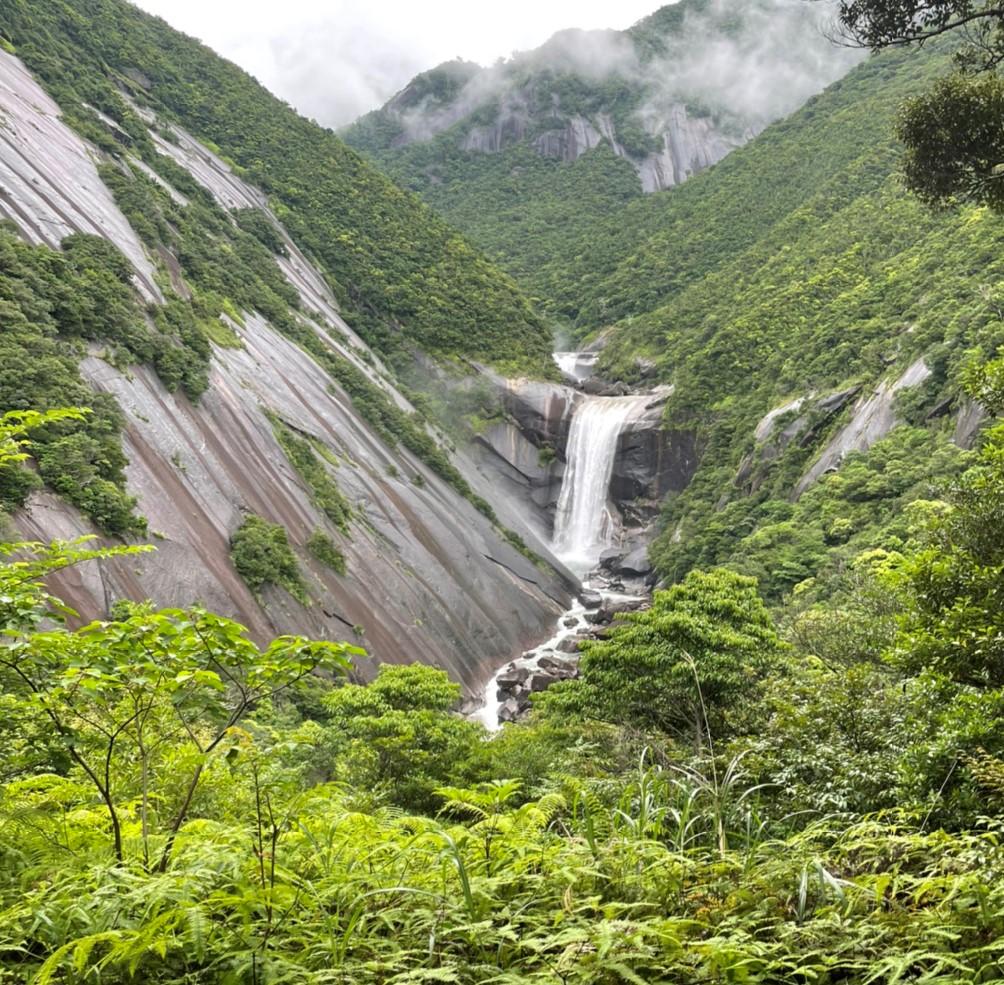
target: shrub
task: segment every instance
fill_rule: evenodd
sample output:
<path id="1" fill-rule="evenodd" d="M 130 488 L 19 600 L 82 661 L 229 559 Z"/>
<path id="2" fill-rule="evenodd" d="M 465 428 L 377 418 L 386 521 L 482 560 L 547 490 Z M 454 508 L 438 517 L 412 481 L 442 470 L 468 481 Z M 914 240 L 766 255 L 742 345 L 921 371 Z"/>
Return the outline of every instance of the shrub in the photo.
<path id="1" fill-rule="evenodd" d="M 306 591 L 295 555 L 289 543 L 287 532 L 281 525 L 273 523 L 257 515 L 249 515 L 231 538 L 231 557 L 238 572 L 252 590 L 257 593 L 267 584 L 281 585 L 302 603 L 307 601 Z"/>

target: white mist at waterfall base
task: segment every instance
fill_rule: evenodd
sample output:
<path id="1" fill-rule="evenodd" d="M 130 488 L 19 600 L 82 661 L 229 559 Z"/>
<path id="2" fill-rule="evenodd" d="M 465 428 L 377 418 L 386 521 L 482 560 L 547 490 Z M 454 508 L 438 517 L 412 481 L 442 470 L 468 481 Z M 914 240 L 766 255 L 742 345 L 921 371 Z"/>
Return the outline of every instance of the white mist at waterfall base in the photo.
<path id="1" fill-rule="evenodd" d="M 647 396 L 589 397 L 579 403 L 572 421 L 566 452 L 566 467 L 555 515 L 553 550 L 556 556 L 581 578 L 596 565 L 603 550 L 612 546 L 617 534 L 617 521 L 609 503 L 609 491 L 619 437 L 627 422 L 646 406 Z"/>

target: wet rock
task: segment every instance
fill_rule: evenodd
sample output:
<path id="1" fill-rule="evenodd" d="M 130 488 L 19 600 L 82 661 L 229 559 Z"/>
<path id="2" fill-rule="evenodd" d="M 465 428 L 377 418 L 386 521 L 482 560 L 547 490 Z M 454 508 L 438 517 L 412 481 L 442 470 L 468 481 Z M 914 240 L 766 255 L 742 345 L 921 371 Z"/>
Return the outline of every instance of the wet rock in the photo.
<path id="1" fill-rule="evenodd" d="M 579 619 L 573 616 L 572 617 L 568 617 L 562 620 L 563 627 L 568 628 L 573 628 L 578 625 Z"/>
<path id="2" fill-rule="evenodd" d="M 687 488 L 700 462 L 702 447 L 695 432 L 662 429 L 662 411 L 657 403 L 638 418 L 628 423 L 619 437 L 611 479 L 610 492 L 611 498 L 622 514 L 636 524 L 643 525 L 658 515 L 659 505 L 668 493 L 682 491 Z"/>
<path id="3" fill-rule="evenodd" d="M 574 406 L 582 398 L 578 392 L 566 386 L 552 383 L 535 381 L 509 382 L 503 395 L 504 407 L 523 435 L 538 449 L 547 447 L 562 455 L 566 444 Z"/>
<path id="4" fill-rule="evenodd" d="M 622 548 L 610 548 L 603 551 L 600 555 L 598 564 L 600 568 L 607 571 L 616 571 L 625 554 Z"/>
<path id="5" fill-rule="evenodd" d="M 561 641 L 558 646 L 558 651 L 562 653 L 577 653 L 581 639 L 581 637 L 573 636 Z"/>
<path id="6" fill-rule="evenodd" d="M 603 601 L 603 597 L 600 592 L 592 589 L 584 588 L 579 593 L 579 601 L 585 606 L 590 609 L 599 608 Z"/>
<path id="7" fill-rule="evenodd" d="M 639 576 L 648 575 L 652 570 L 652 565 L 649 559 L 647 548 L 641 547 L 636 549 L 620 560 L 616 570 L 620 573 Z"/>
<path id="8" fill-rule="evenodd" d="M 496 680 L 500 690 L 510 690 L 526 681 L 530 671 L 525 667 L 512 664 L 496 677 Z"/>
<path id="9" fill-rule="evenodd" d="M 629 386 L 625 383 L 621 381 L 617 381 L 603 388 L 600 395 L 608 397 L 613 397 L 626 396 L 631 392 Z"/>
<path id="10" fill-rule="evenodd" d="M 540 671 L 538 671 L 530 674 L 525 685 L 527 691 L 533 693 L 537 693 L 547 689 L 556 679 L 552 674 Z"/>
<path id="11" fill-rule="evenodd" d="M 577 661 L 569 659 L 556 657 L 554 658 L 544 658 L 539 663 L 540 668 L 560 679 L 565 679 L 573 677 L 577 674 Z"/>

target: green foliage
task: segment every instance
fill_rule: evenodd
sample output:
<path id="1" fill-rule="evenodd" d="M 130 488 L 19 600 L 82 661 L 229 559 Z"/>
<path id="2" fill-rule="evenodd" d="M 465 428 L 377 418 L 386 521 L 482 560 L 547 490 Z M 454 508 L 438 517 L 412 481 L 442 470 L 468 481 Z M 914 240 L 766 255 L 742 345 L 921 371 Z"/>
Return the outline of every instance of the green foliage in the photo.
<path id="1" fill-rule="evenodd" d="M 1004 687 L 1004 517 L 1004 426 L 999 425 L 988 432 L 976 466 L 967 471 L 950 492 L 951 505 L 928 513 L 924 531 L 925 547 L 905 561 L 896 573 L 897 583 L 910 600 L 895 649 L 897 662 L 912 672 L 927 667 L 959 683 L 980 687 Z"/>
<path id="2" fill-rule="evenodd" d="M 352 787 L 411 811 L 434 813 L 439 803 L 435 789 L 452 780 L 471 777 L 484 729 L 451 713 L 460 699 L 460 689 L 443 671 L 416 664 L 407 666 L 381 666 L 373 683 L 367 686 L 351 685 L 336 689 L 323 700 L 327 718 L 324 730 L 312 737 L 314 747 L 309 757 L 320 779 L 337 779 L 349 782 Z"/>
<path id="3" fill-rule="evenodd" d="M 310 490 L 312 501 L 342 533 L 348 533 L 352 512 L 352 508 L 339 489 L 335 480 L 330 473 L 324 459 L 319 457 L 311 440 L 300 436 L 288 425 L 275 415 L 270 415 L 274 433 L 285 453 Z"/>
<path id="4" fill-rule="evenodd" d="M 975 689 L 926 670 L 911 678 L 877 662 L 779 661 L 780 648 L 751 580 L 724 571 L 695 576 L 657 597 L 653 610 L 622 623 L 585 658 L 606 652 L 609 669 L 585 668 L 672 711 L 671 692 L 706 724 L 724 729 L 743 721 L 728 753 L 662 736 L 632 763 L 620 753 L 638 740 L 638 704 L 623 727 L 541 719 L 486 742 L 481 728 L 453 714 L 461 689 L 430 666 L 382 667 L 372 685 L 326 685 L 313 670 L 343 675 L 356 648 L 285 638 L 260 651 L 236 624 L 199 610 L 155 612 L 149 604 L 123 608 L 121 620 L 68 632 L 39 625 L 61 610 L 39 585 L 46 573 L 91 556 L 75 548 L 33 546 L 24 560 L 0 568 L 0 598 L 22 600 L 6 614 L 7 642 L 0 655 L 0 981 L 173 984 L 249 981 L 547 983 L 560 979 L 578 985 L 676 981 L 988 982 L 1000 979 L 1004 918 L 1001 805 L 1004 704 L 1000 689 Z M 869 578 L 892 578 L 904 560 L 876 554 L 861 565 Z M 864 577 L 842 589 L 846 605 L 871 612 L 870 582 Z M 999 466 L 992 442 L 987 457 L 960 486 Z M 913 582 L 903 578 L 897 592 L 908 612 Z M 513 765 L 528 781 L 502 777 Z"/>
<path id="5" fill-rule="evenodd" d="M 778 663 L 782 648 L 769 616 L 758 595 L 755 580 L 722 570 L 707 573 L 693 572 L 667 591 L 656 591 L 649 610 L 624 614 L 602 641 L 584 643 L 580 679 L 556 689 L 560 697 L 548 695 L 548 705 L 567 706 L 587 716 L 691 738 L 698 750 L 710 735 L 720 736 L 744 727 L 744 707 L 752 703 L 765 678 Z"/>
<path id="6" fill-rule="evenodd" d="M 253 591 L 258 592 L 265 586 L 270 584 L 282 586 L 299 601 L 306 604 L 307 600 L 306 588 L 303 582 L 296 556 L 291 547 L 284 527 L 253 514 L 246 517 L 231 538 L 231 558 L 237 571 Z"/>
<path id="7" fill-rule="evenodd" d="M 999 167 L 1004 151 L 1004 126 L 1000 123 L 1004 109 L 1004 80 L 994 73 L 975 76 L 956 74 L 938 81 L 929 91 L 907 102 L 897 123 L 897 134 L 907 147 L 902 164 L 907 188 L 929 204 L 943 205 L 959 199 L 989 206 L 998 212 L 1004 211 L 1004 192 L 1000 190 Z"/>
<path id="8" fill-rule="evenodd" d="M 334 543 L 329 536 L 322 531 L 318 530 L 313 532 L 305 545 L 307 549 L 315 558 L 340 575 L 345 575 L 347 570 L 345 555 Z"/>
<path id="9" fill-rule="evenodd" d="M 129 270 L 120 254 L 99 238 L 80 235 L 67 237 L 63 253 L 19 243 L 7 227 L 0 226 L 0 315 L 4 324 L 0 339 L 0 407 L 6 411 L 49 412 L 70 404 L 91 408 L 86 415 L 64 415 L 36 423 L 30 450 L 38 465 L 41 478 L 112 535 L 143 532 L 146 522 L 134 514 L 135 501 L 124 492 L 124 457 L 120 444 L 121 414 L 112 397 L 94 393 L 78 376 L 79 340 L 104 340 L 127 348 L 143 335 L 132 327 L 140 321 L 129 286 Z M 16 463 L 0 464 L 0 509 L 17 509 L 39 483 L 37 475 Z"/>

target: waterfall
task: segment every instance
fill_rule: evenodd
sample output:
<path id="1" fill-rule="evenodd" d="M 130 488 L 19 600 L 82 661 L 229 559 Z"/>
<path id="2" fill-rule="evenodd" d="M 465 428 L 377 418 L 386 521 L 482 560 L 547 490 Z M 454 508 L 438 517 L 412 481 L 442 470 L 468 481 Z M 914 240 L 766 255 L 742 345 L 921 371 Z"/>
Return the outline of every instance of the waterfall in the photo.
<path id="1" fill-rule="evenodd" d="M 555 361 L 561 371 L 578 382 L 582 382 L 592 376 L 599 356 L 599 352 L 561 351 L 557 351 L 552 354 Z"/>
<path id="2" fill-rule="evenodd" d="M 595 566 L 602 551 L 612 544 L 617 533 L 616 522 L 609 508 L 609 489 L 619 437 L 625 425 L 647 402 L 648 397 L 629 396 L 625 397 L 588 397 L 578 405 L 572 421 L 566 453 L 566 467 L 556 511 L 553 544 L 554 553 L 572 570 L 583 575 Z"/>
<path id="3" fill-rule="evenodd" d="M 613 545 L 619 532 L 617 519 L 610 505 L 609 490 L 620 435 L 626 425 L 651 403 L 652 395 L 617 397 L 585 396 L 576 406 L 567 443 L 565 471 L 556 511 L 552 549 L 555 555 L 580 577 L 586 577 L 596 565 L 603 550 Z M 507 673 L 532 673 L 538 670 L 544 657 L 569 656 L 560 652 L 565 639 L 583 636 L 589 628 L 586 605 L 578 600 L 558 621 L 554 637 L 499 669 L 486 687 L 484 704 L 474 716 L 493 732 L 500 727 L 500 678 Z M 554 359 L 565 374 L 579 380 L 590 378 L 597 353 L 555 352 Z M 600 599 L 641 601 L 640 596 L 618 595 L 605 588 L 606 583 L 601 580 L 599 590 L 593 589 L 592 607 L 597 607 Z M 526 709 L 521 704 L 515 714 Z M 507 707 L 506 715 L 514 711 Z"/>

